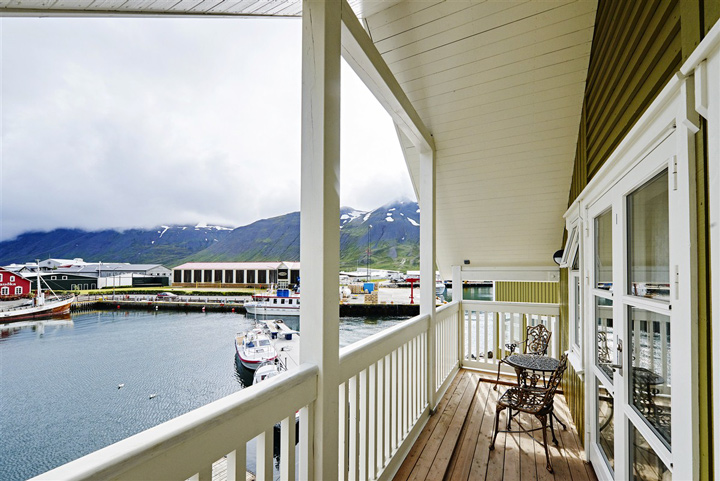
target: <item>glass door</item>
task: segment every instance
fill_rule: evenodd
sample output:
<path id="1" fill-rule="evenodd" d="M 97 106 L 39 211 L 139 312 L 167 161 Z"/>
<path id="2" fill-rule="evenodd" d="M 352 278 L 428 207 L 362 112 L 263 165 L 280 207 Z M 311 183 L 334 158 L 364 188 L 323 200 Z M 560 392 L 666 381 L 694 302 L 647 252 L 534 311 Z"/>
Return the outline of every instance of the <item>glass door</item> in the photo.
<path id="1" fill-rule="evenodd" d="M 591 330 L 585 337 L 590 353 L 587 386 L 590 397 L 588 418 L 590 427 L 590 458 L 600 479 L 656 481 L 672 479 L 672 350 L 671 263 L 672 237 L 670 227 L 670 208 L 672 184 L 673 138 L 672 134 L 587 210 L 587 226 L 590 239 L 588 250 L 589 305 L 585 318 L 592 319 Z"/>

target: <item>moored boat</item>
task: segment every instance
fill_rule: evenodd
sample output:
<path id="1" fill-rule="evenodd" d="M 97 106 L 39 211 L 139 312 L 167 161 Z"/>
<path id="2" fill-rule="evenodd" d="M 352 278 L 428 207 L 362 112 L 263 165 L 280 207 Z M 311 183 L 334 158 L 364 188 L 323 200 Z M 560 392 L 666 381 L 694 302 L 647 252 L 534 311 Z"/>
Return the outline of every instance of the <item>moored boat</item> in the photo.
<path id="1" fill-rule="evenodd" d="M 0 322 L 12 322 L 18 320 L 67 314 L 70 310 L 71 305 L 75 299 L 75 295 L 70 295 L 61 297 L 57 296 L 50 300 L 47 300 L 41 286 L 41 277 L 38 271 L 37 276 L 37 288 L 35 296 L 29 304 L 10 304 L 9 307 L 4 309 L 0 306 Z"/>
<path id="2" fill-rule="evenodd" d="M 272 316 L 300 316 L 300 295 L 292 295 L 290 289 L 279 289 L 273 293 L 252 295 L 252 301 L 245 303 L 244 306 L 248 314 Z"/>
<path id="3" fill-rule="evenodd" d="M 245 367 L 251 370 L 255 370 L 263 363 L 270 361 L 274 361 L 277 357 L 277 353 L 268 336 L 260 329 L 256 328 L 237 336 L 235 341 L 236 349 L 236 356 Z"/>
<path id="4" fill-rule="evenodd" d="M 253 379 L 253 384 L 258 384 L 258 383 L 276 376 L 280 374 L 284 370 L 284 366 L 276 359 L 275 361 L 268 361 L 263 363 L 259 365 L 255 371 Z"/>
<path id="5" fill-rule="evenodd" d="M 71 304 L 75 299 L 74 295 L 55 299 L 42 301 L 38 302 L 36 297 L 34 302 L 30 305 L 26 305 L 12 308 L 5 310 L 0 310 L 0 322 L 10 322 L 18 320 L 66 314 L 70 311 Z"/>

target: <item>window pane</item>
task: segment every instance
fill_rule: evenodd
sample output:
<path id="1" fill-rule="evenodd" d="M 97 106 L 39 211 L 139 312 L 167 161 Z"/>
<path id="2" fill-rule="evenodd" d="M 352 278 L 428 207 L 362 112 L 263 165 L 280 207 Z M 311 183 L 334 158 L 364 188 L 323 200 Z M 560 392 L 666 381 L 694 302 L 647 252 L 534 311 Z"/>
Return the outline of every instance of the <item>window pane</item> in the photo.
<path id="1" fill-rule="evenodd" d="M 601 385 L 600 380 L 597 380 L 598 385 L 597 392 L 597 423 L 598 429 L 597 434 L 598 438 L 597 441 L 605 456 L 611 469 L 614 470 L 614 401 L 612 395 Z"/>
<path id="2" fill-rule="evenodd" d="M 612 300 L 596 297 L 596 303 L 595 307 L 596 317 L 596 361 L 598 366 L 609 379 L 613 380 L 613 370 L 607 365 L 613 363 L 615 350 L 613 332 L 613 304 Z"/>
<path id="3" fill-rule="evenodd" d="M 600 289 L 611 290 L 612 284 L 612 211 L 610 210 L 598 216 L 595 220 L 595 275 L 596 287 Z"/>
<path id="4" fill-rule="evenodd" d="M 672 478 L 672 474 L 650 446 L 640 432 L 630 425 L 630 438 L 632 442 L 632 463 L 633 479 L 643 481 L 670 481 Z"/>
<path id="5" fill-rule="evenodd" d="M 669 300 L 669 223 L 668 200 L 668 173 L 664 171 L 653 179 L 628 196 L 629 276 L 628 293 L 632 295 Z"/>
<path id="6" fill-rule="evenodd" d="M 630 373 L 631 386 L 630 395 L 631 403 L 669 447 L 671 443 L 671 378 L 671 356 L 670 317 L 637 308 L 630 308 L 630 327 L 632 351 L 632 362 Z"/>

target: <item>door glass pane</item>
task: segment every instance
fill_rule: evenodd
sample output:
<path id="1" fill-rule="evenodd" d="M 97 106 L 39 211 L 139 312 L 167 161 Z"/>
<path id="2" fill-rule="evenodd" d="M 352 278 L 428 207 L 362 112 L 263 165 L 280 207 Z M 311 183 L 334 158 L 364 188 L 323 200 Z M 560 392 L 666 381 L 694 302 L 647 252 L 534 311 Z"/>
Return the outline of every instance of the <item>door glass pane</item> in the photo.
<path id="1" fill-rule="evenodd" d="M 595 281 L 597 289 L 611 290 L 612 286 L 612 211 L 610 210 L 595 218 Z"/>
<path id="2" fill-rule="evenodd" d="M 613 363 L 615 350 L 613 332 L 613 304 L 612 300 L 607 299 L 595 296 L 596 330 L 596 361 L 598 366 L 608 377 L 611 381 L 613 378 L 613 370 L 607 365 Z"/>
<path id="3" fill-rule="evenodd" d="M 632 471 L 634 480 L 649 481 L 670 481 L 672 478 L 672 474 L 656 454 L 639 431 L 630 425 L 630 437 L 632 444 Z"/>
<path id="4" fill-rule="evenodd" d="M 627 197 L 628 220 L 629 272 L 628 294 L 638 296 L 669 300 L 669 222 L 668 199 L 668 174 L 665 170 Z"/>
<path id="5" fill-rule="evenodd" d="M 597 441 L 606 459 L 611 470 L 614 470 L 614 401 L 612 396 L 601 384 L 599 378 L 597 381 L 598 388 L 597 389 Z"/>
<path id="6" fill-rule="evenodd" d="M 671 441 L 671 354 L 670 317 L 646 310 L 631 307 L 629 315 L 632 352 L 632 363 L 630 367 L 631 388 L 629 394 L 631 403 L 669 448 Z"/>

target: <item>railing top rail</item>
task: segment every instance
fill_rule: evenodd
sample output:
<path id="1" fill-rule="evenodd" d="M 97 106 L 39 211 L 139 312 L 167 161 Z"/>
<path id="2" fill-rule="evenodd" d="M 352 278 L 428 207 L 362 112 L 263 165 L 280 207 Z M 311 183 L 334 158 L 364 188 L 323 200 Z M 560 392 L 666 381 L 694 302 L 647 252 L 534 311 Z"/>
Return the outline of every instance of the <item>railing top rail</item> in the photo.
<path id="1" fill-rule="evenodd" d="M 472 300 L 463 300 L 463 308 L 474 308 L 481 310 L 492 312 L 501 312 L 527 314 L 550 315 L 559 315 L 560 305 L 553 303 L 534 303 L 512 302 L 482 301 Z"/>
<path id="2" fill-rule="evenodd" d="M 436 314 L 440 314 L 447 310 L 458 311 L 460 307 L 460 301 L 456 300 L 453 301 L 447 304 L 445 304 L 441 306 L 436 309 Z"/>
<path id="3" fill-rule="evenodd" d="M 314 401 L 317 391 L 316 383 L 311 386 L 307 383 L 317 379 L 319 370 L 316 364 L 305 363 L 297 369 L 283 373 L 258 385 L 247 388 L 99 450 L 33 478 L 33 480 L 58 479 L 73 480 L 112 477 L 123 478 L 123 473 L 149 461 L 154 461 L 163 454 L 192 439 L 204 438 L 203 434 L 212 435 L 212 431 L 224 428 L 234 429 L 240 417 L 247 418 L 253 426 L 247 426 L 245 435 L 252 437 L 296 410 Z M 283 409 L 277 409 L 281 403 Z"/>
<path id="4" fill-rule="evenodd" d="M 412 339 L 422 332 L 427 331 L 429 324 L 429 315 L 419 315 L 343 348 L 340 352 L 340 382 L 344 382 L 355 374 L 382 357 L 390 353 L 398 347 Z"/>

